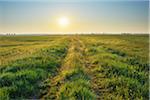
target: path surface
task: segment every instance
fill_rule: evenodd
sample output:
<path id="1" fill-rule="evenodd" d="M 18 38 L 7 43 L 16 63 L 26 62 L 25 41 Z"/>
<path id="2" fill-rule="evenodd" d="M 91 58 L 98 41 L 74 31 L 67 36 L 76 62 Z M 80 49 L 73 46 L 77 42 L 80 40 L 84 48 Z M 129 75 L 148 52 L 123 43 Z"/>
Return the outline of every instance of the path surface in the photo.
<path id="1" fill-rule="evenodd" d="M 87 74 L 90 76 L 90 81 L 91 87 L 94 92 L 96 95 L 96 99 L 99 100 L 105 100 L 107 95 L 110 93 L 109 89 L 106 88 L 104 82 L 106 80 L 107 80 L 106 76 L 103 74 L 102 69 L 99 63 L 101 62 L 97 61 L 93 61 L 96 59 L 93 59 L 92 55 L 93 56 L 97 55 L 97 53 L 95 53 L 91 55 L 88 53 L 94 52 L 89 50 L 91 49 L 87 47 L 86 46 L 85 55 L 85 65 Z M 85 44 L 88 45 L 86 44 L 90 45 L 91 48 L 92 46 L 93 45 L 95 44 L 92 44 L 91 45 L 90 41 L 84 41 Z M 91 40 L 92 42 L 92 39 Z"/>
<path id="2" fill-rule="evenodd" d="M 58 73 L 57 75 L 50 78 L 51 82 L 50 83 L 50 87 L 48 93 L 41 98 L 44 99 L 54 99 L 52 100 L 62 99 L 61 94 L 62 94 L 65 95 L 62 91 L 62 87 L 63 89 L 69 81 L 70 83 L 68 84 L 79 84 L 75 82 L 79 80 L 79 79 L 85 81 L 86 83 L 90 83 L 89 88 L 88 86 L 80 85 L 78 85 L 82 88 L 88 87 L 87 90 L 90 92 L 89 97 L 87 97 L 87 99 L 91 98 L 91 100 L 96 99 L 100 99 L 101 92 L 102 93 L 108 92 L 107 91 L 107 90 L 102 88 L 102 87 L 99 81 L 103 79 L 105 77 L 99 76 L 101 77 L 95 77 L 97 73 L 93 72 L 92 69 L 98 67 L 95 65 L 91 64 L 90 60 L 86 54 L 86 50 L 87 50 L 84 44 L 79 38 L 78 36 L 73 36 L 75 37 L 70 38 L 70 45 L 68 49 L 68 52 L 62 63 L 62 65 L 58 71 Z M 72 92 L 74 88 L 74 86 L 71 91 Z M 84 98 L 81 99 L 85 99 L 85 97 L 83 96 Z M 68 95 L 66 94 L 66 98 Z M 76 81 L 71 81 L 74 80 Z M 65 88 L 67 88 L 66 86 Z M 66 89 L 65 91 L 67 91 Z M 69 99 L 68 97 L 67 99 Z M 76 97 L 75 99 L 77 99 Z"/>
<path id="3" fill-rule="evenodd" d="M 66 76 L 73 70 L 77 70 L 75 69 L 81 67 L 80 69 L 84 70 L 85 69 L 84 66 L 85 66 L 84 53 L 85 47 L 83 43 L 75 36 L 76 37 L 72 37 L 70 40 L 70 47 L 69 45 L 67 56 L 65 57 L 61 67 L 60 68 L 57 75 L 49 79 L 51 80 L 49 92 L 41 98 L 46 99 L 55 99 L 59 98 L 59 90 L 61 87 L 62 86 L 67 82 L 66 80 Z"/>

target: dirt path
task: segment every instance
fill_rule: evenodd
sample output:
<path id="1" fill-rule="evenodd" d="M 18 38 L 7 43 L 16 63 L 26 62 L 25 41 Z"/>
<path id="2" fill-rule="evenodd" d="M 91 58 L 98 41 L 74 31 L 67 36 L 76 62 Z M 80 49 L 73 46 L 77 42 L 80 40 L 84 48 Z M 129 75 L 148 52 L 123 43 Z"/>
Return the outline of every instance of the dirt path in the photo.
<path id="1" fill-rule="evenodd" d="M 63 90 L 64 87 L 67 88 L 66 86 L 69 81 L 71 85 L 72 84 L 78 85 L 77 81 L 78 83 L 79 81 L 79 86 L 80 84 L 81 79 L 83 81 L 82 84 L 85 80 L 85 83 L 88 83 L 88 79 L 85 77 L 88 77 L 86 72 L 85 69 L 85 47 L 82 41 L 76 36 L 75 36 L 70 39 L 70 47 L 69 45 L 67 56 L 65 57 L 61 67 L 60 68 L 57 75 L 49 79 L 51 80 L 50 85 L 49 92 L 41 98 L 44 99 L 61 99 L 63 98 L 61 94 L 63 93 Z M 91 98 L 92 98 L 95 96 L 93 95 L 88 86 L 81 85 L 81 89 L 84 88 L 86 89 L 86 87 L 89 92 L 90 93 L 88 97 Z M 74 86 L 73 88 L 72 86 L 70 91 L 74 91 Z M 77 94 L 78 94 L 82 91 L 79 89 Z M 76 96 L 72 97 L 76 99 L 78 98 L 80 98 Z M 86 97 L 81 95 L 81 97 L 85 98 Z M 67 93 L 66 96 L 69 100 Z M 67 91 L 68 90 L 64 90 L 65 91 Z M 62 95 L 65 96 L 65 94 Z M 76 81 L 71 81 L 74 80 Z M 79 78 L 80 80 L 78 80 Z M 78 86 L 77 87 L 78 89 Z"/>
<path id="2" fill-rule="evenodd" d="M 61 66 L 58 70 L 57 72 L 59 72 L 54 76 L 50 77 L 49 81 L 50 80 L 49 90 L 47 94 L 46 92 L 45 96 L 44 94 L 41 99 L 44 99 L 42 100 L 47 99 L 56 99 L 57 95 L 56 97 L 56 93 L 58 90 L 61 82 L 60 79 L 62 71 L 64 68 L 63 69 L 64 65 L 63 64 L 65 60 L 68 55 L 69 52 L 72 45 L 72 43 L 73 39 L 70 39 L 70 44 L 68 45 L 70 45 L 68 49 L 66 57 L 65 57 L 63 62 L 62 60 L 62 65 Z"/>
<path id="3" fill-rule="evenodd" d="M 105 95 L 109 93 L 109 89 L 107 89 L 103 83 L 104 80 L 105 82 L 106 78 L 103 74 L 102 75 L 100 68 L 101 70 L 101 66 L 95 65 L 96 64 L 91 64 L 91 63 L 87 61 L 87 68 L 86 66 L 88 74 L 91 78 L 90 82 L 92 87 L 92 91 L 93 89 L 96 95 L 97 95 L 97 99 L 100 100 L 102 100 L 106 98 L 103 96 L 107 96 Z"/>
<path id="4" fill-rule="evenodd" d="M 94 60 L 96 59 L 94 59 L 91 57 L 97 55 L 95 54 L 91 55 L 87 55 L 91 52 L 94 52 L 89 50 L 91 48 L 86 48 L 85 54 L 85 58 L 86 64 L 85 62 L 86 67 L 86 71 L 90 77 L 90 81 L 92 90 L 93 90 L 96 95 L 96 99 L 99 100 L 105 100 L 107 95 L 108 96 L 109 96 L 110 90 L 105 86 L 105 82 L 107 79 L 107 78 L 103 73 L 101 65 L 99 63 L 101 62 Z M 92 44 L 90 43 L 90 45 L 94 45 Z"/>
<path id="5" fill-rule="evenodd" d="M 65 89 L 69 87 L 71 89 L 70 92 L 73 92 L 75 87 L 75 85 L 73 88 L 69 86 L 66 85 L 67 83 L 76 85 L 79 78 L 80 79 L 85 81 L 85 83 L 90 83 L 90 87 L 86 89 L 92 94 L 88 94 L 88 95 L 92 95 L 86 99 L 92 98 L 91 99 L 91 100 L 100 99 L 104 99 L 104 95 L 107 95 L 109 92 L 109 90 L 105 88 L 103 82 L 106 78 L 105 77 L 101 72 L 101 66 L 98 65 L 98 63 L 92 63 L 92 60 L 88 54 L 88 48 L 86 48 L 84 43 L 83 42 L 78 36 L 75 36 L 70 38 L 70 46 L 69 46 L 67 54 L 62 63 L 62 65 L 58 71 L 58 73 L 57 75 L 50 78 L 50 85 L 49 92 L 41 98 L 43 99 L 47 99 L 54 100 L 62 99 L 61 96 L 62 95 L 68 97 L 68 96 L 67 92 L 70 90 L 64 90 L 65 92 L 65 94 L 63 94 L 62 89 Z M 81 87 L 86 87 L 88 86 L 80 85 L 78 86 Z M 71 99 L 69 98 L 64 98 L 67 99 Z M 75 99 L 79 99 L 77 98 L 75 97 Z M 75 81 L 71 81 L 74 80 L 75 78 Z M 89 78 L 86 78 L 87 77 Z"/>

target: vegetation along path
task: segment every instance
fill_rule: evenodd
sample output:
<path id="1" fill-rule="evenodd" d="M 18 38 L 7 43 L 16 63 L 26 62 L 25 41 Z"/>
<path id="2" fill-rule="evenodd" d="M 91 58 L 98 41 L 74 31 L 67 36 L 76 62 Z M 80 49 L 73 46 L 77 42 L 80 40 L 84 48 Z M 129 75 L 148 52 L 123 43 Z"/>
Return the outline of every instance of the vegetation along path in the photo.
<path id="1" fill-rule="evenodd" d="M 46 36 L 0 36 L 0 77 L 0 100 L 19 99 L 33 99 L 56 100 L 149 100 L 149 69 L 148 54 L 149 40 L 148 35 L 66 35 L 62 36 L 52 35 Z"/>
<path id="2" fill-rule="evenodd" d="M 51 82 L 49 91 L 45 96 L 44 94 L 43 99 L 63 99 L 67 100 L 82 99 L 89 99 L 91 100 L 96 99 L 96 96 L 91 89 L 90 80 L 90 79 L 87 73 L 86 74 L 85 63 L 85 47 L 83 43 L 75 36 L 70 39 L 70 47 L 69 47 L 67 55 L 64 60 L 62 66 L 59 70 L 59 72 L 57 76 L 51 78 Z"/>

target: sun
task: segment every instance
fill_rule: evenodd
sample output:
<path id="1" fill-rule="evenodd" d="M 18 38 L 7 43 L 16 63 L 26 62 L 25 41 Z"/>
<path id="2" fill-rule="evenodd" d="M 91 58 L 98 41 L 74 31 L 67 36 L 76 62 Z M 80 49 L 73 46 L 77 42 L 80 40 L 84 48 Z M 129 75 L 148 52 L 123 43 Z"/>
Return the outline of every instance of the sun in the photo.
<path id="1" fill-rule="evenodd" d="M 70 23 L 68 18 L 66 17 L 62 17 L 58 19 L 58 24 L 62 27 L 67 27 Z"/>

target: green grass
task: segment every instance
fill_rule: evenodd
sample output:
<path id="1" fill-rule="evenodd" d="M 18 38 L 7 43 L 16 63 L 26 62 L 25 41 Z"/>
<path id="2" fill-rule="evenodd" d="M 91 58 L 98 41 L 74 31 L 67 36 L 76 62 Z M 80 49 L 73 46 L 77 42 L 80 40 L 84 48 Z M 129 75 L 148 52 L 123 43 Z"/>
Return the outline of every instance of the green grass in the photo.
<path id="1" fill-rule="evenodd" d="M 49 91 L 48 95 L 45 96 L 45 99 L 51 99 L 66 100 L 70 100 L 87 99 L 91 100 L 89 99 L 95 100 L 96 98 L 96 96 L 92 90 L 91 87 L 90 82 L 89 84 L 90 79 L 88 75 L 85 70 L 84 60 L 83 53 L 84 48 L 82 44 L 78 42 L 80 41 L 75 39 L 77 38 L 72 38 L 70 46 L 68 50 L 67 56 L 66 56 L 62 66 L 60 72 L 57 76 L 57 78 L 52 78 L 53 82 L 55 82 L 55 84 L 51 86 L 50 90 Z"/>
<path id="2" fill-rule="evenodd" d="M 91 70 L 94 75 L 95 79 L 91 81 L 96 81 L 96 84 L 101 84 L 98 86 L 94 88 L 100 87 L 100 88 L 108 90 L 108 91 L 104 93 L 99 90 L 98 92 L 103 94 L 104 95 L 99 95 L 98 94 L 99 98 L 106 99 L 111 99 L 109 98 L 116 99 L 131 99 L 129 100 L 135 99 L 139 99 L 148 100 L 148 77 L 149 73 L 148 52 L 148 36 L 142 35 L 138 36 L 134 35 L 130 36 L 131 35 L 119 36 L 104 36 L 100 35 L 99 37 L 88 37 L 90 36 L 86 37 L 92 41 L 87 41 L 84 36 L 82 38 L 85 42 L 87 46 L 87 54 L 92 65 L 96 67 L 94 68 L 99 70 Z"/>
<path id="3" fill-rule="evenodd" d="M 149 100 L 149 55 L 149 40 L 148 35 L 81 35 L 75 36 L 71 35 L 65 36 L 0 36 L 0 90 L 0 99 L 4 100 L 11 99 L 55 99 L 64 100 L 68 99 L 75 100 L 82 100 L 109 99 L 117 100 L 121 99 L 138 100 L 138 99 L 145 100 Z"/>
<path id="4" fill-rule="evenodd" d="M 1 95 L 2 98 L 9 98 L 13 99 L 26 98 L 39 98 L 39 97 L 42 93 L 44 90 L 42 89 L 47 88 L 44 86 L 51 83 L 44 84 L 45 80 L 56 73 L 57 68 L 60 67 L 61 60 L 65 55 L 67 51 L 67 41 L 63 40 L 65 39 L 61 39 L 59 40 L 55 40 L 55 44 L 47 44 L 46 48 L 43 48 L 43 46 L 35 52 L 32 54 L 28 56 L 12 61 L 8 64 L 3 64 L 1 67 L 0 86 L 2 92 Z M 6 91 L 6 93 L 3 93 L 3 91 Z M 25 46 L 21 47 L 24 48 L 24 47 Z"/>

